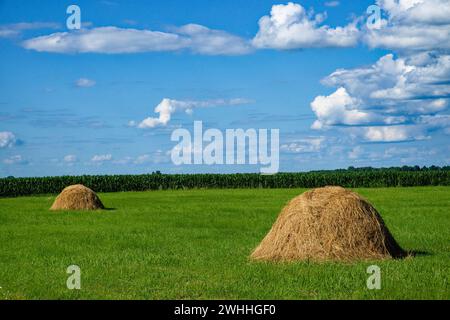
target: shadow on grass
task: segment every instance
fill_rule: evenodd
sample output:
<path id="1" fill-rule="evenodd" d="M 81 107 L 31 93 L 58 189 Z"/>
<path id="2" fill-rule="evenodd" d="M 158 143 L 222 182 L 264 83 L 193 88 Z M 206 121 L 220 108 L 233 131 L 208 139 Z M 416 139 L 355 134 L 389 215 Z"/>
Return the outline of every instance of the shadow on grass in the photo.
<path id="1" fill-rule="evenodd" d="M 431 253 L 426 251 L 416 250 L 412 250 L 407 252 L 408 254 L 408 256 L 413 257 L 426 256 L 430 256 L 433 254 Z"/>

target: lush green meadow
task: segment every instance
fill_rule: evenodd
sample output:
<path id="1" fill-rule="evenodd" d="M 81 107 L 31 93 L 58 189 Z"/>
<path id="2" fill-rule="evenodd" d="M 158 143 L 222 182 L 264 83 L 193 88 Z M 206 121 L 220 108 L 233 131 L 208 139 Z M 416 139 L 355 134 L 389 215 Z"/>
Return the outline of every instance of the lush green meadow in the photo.
<path id="1" fill-rule="evenodd" d="M 415 187 L 411 188 L 388 188 L 356 189 L 378 209 L 395 237 L 405 249 L 415 251 L 417 256 L 395 261 L 361 262 L 352 264 L 330 263 L 255 263 L 248 260 L 249 254 L 267 232 L 285 203 L 306 189 L 235 189 L 101 193 L 100 197 L 109 210 L 93 212 L 49 212 L 54 196 L 38 196 L 0 199 L 0 299 L 240 299 L 448 299 L 450 295 L 450 187 Z M 381 267 L 382 290 L 367 290 L 366 285 L 366 267 L 374 263 Z M 66 268 L 73 264 L 81 267 L 81 290 L 68 290 Z"/>

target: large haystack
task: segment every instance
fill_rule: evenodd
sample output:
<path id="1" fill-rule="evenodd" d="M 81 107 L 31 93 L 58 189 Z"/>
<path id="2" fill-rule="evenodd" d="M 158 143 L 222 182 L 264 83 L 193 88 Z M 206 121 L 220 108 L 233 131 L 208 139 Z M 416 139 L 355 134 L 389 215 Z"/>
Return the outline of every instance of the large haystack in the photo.
<path id="1" fill-rule="evenodd" d="M 335 260 L 344 261 L 394 258 L 403 257 L 405 253 L 400 247 L 390 233 L 376 209 L 358 194 L 340 187 L 325 187 L 311 190 L 300 195 L 291 200 L 284 208 L 270 231 L 251 255 L 251 259 L 276 261 L 311 260 L 316 261 Z"/>
<path id="2" fill-rule="evenodd" d="M 58 196 L 55 200 L 50 210 L 90 210 L 105 209 L 101 201 L 94 191 L 80 184 L 76 184 L 65 188 Z"/>

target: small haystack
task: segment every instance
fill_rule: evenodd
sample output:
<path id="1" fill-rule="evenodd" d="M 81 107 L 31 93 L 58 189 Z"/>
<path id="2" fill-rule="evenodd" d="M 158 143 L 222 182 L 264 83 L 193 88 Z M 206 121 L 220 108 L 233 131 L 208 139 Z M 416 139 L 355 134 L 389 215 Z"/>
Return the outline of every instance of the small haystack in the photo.
<path id="1" fill-rule="evenodd" d="M 50 210 L 92 210 L 105 209 L 101 201 L 94 191 L 80 184 L 76 184 L 65 188 L 58 196 L 55 200 Z"/>
<path id="2" fill-rule="evenodd" d="M 325 187 L 311 190 L 300 195 L 291 200 L 282 210 L 277 220 L 269 232 L 252 254 L 251 258 L 257 260 L 280 261 L 308 260 L 319 261 L 333 260 L 342 261 L 379 259 L 404 257 L 405 253 L 397 243 L 385 225 L 381 217 L 374 207 L 359 195 L 341 187 Z"/>

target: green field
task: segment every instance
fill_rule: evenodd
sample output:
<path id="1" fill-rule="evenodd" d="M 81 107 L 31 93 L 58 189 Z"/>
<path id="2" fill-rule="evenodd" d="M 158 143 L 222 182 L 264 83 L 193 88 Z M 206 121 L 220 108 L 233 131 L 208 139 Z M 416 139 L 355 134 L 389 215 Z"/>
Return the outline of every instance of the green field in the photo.
<path id="1" fill-rule="evenodd" d="M 388 188 L 354 189 L 364 196 L 378 209 L 395 237 L 404 248 L 416 252 L 415 257 L 392 261 L 362 262 L 352 264 L 332 263 L 255 263 L 248 260 L 249 254 L 267 232 L 285 203 L 305 189 L 248 189 L 164 191 L 113 193 L 101 193 L 100 197 L 109 210 L 93 212 L 49 212 L 54 196 L 41 196 L 0 199 L 0 299 L 274 299 L 448 299 L 450 295 L 450 187 L 415 187 L 411 188 Z M 381 290 L 367 290 L 366 285 L 366 267 L 374 263 L 381 267 L 382 286 Z M 67 290 L 66 285 L 66 268 L 73 264 L 81 267 L 81 290 Z"/>

